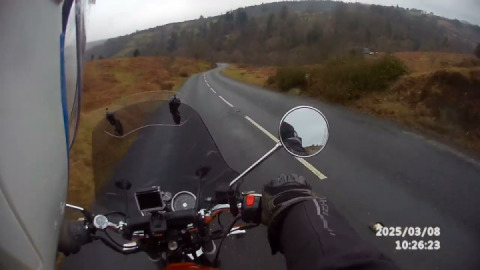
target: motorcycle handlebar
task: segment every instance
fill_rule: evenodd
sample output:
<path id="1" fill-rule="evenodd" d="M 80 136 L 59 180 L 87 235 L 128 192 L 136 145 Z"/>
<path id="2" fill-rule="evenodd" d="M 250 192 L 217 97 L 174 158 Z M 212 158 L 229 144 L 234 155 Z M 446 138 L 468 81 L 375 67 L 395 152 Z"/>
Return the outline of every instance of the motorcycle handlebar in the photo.
<path id="1" fill-rule="evenodd" d="M 175 228 L 187 225 L 187 224 L 194 223 L 196 220 L 198 214 L 197 213 L 194 209 L 189 209 L 185 210 L 176 210 L 178 211 L 164 213 L 163 216 L 165 218 L 167 225 L 168 228 Z"/>
<path id="2" fill-rule="evenodd" d="M 128 246 L 119 247 L 104 238 L 100 236 L 95 236 L 95 230 L 92 224 L 88 224 L 88 220 L 76 221 L 69 221 L 65 220 L 60 234 L 58 250 L 66 255 L 77 253 L 83 245 L 92 241 L 92 239 L 98 239 L 116 251 L 125 254 L 134 253 L 138 251 L 138 247 Z M 179 210 L 172 212 L 166 212 L 161 215 L 165 222 L 168 229 L 183 229 L 189 224 L 194 224 L 199 221 L 207 225 L 221 212 L 230 211 L 232 205 L 226 204 L 218 204 L 208 210 L 203 210 L 198 213 L 195 209 Z M 143 216 L 136 218 L 130 219 L 128 223 L 116 224 L 109 222 L 109 227 L 118 232 L 124 233 L 124 236 L 130 234 L 130 239 L 134 231 L 141 230 L 147 226 L 149 227 L 154 220 L 147 216 Z M 246 221 L 243 214 L 248 214 L 254 209 L 247 209 L 240 204 L 242 211 L 242 218 Z M 206 247 L 207 250 L 216 249 L 211 246 Z M 253 218 L 247 221 L 255 221 L 260 223 Z M 255 205 L 258 206 L 258 203 L 255 199 Z"/>

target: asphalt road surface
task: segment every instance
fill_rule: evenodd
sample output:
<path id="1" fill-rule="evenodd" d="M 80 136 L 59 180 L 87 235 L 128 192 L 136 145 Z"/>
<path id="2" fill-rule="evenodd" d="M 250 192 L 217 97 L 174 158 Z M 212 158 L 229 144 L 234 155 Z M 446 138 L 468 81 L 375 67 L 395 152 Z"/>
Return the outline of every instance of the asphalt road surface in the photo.
<path id="1" fill-rule="evenodd" d="M 219 72 L 226 65 L 221 65 L 216 69 L 192 76 L 180 90 L 179 97 L 201 115 L 225 161 L 236 171 L 242 171 L 273 147 L 280 120 L 285 112 L 297 105 L 311 105 L 321 110 L 329 120 L 330 136 L 326 148 L 318 155 L 303 161 L 290 156 L 282 149 L 246 177 L 242 189 L 260 191 L 264 182 L 282 173 L 297 173 L 305 176 L 312 185 L 316 193 L 327 196 L 347 218 L 362 238 L 370 242 L 389 256 L 403 269 L 480 269 L 480 258 L 477 254 L 480 247 L 480 219 L 477 208 L 480 204 L 480 166 L 478 162 L 447 147 L 404 129 L 393 123 L 377 119 L 340 107 L 301 97 L 278 93 L 246 85 L 227 78 Z M 279 255 L 271 256 L 265 228 L 260 227 L 250 231 L 244 238 L 226 240 L 222 252 L 222 269 L 285 269 L 283 257 Z M 83 247 L 79 253 L 65 259 L 62 269 L 159 269 L 143 254 L 125 256 L 114 253 L 100 243 L 92 243 Z M 119 166 L 123 168 L 121 172 L 132 177 L 141 170 L 133 166 L 142 166 L 143 170 L 150 164 L 158 164 L 166 154 L 159 154 L 157 150 L 141 151 L 156 142 L 161 144 L 167 137 L 146 135 L 137 140 Z M 367 226 L 379 221 L 387 226 L 402 227 L 417 227 L 421 228 L 440 227 L 440 236 L 421 236 L 412 238 L 399 236 L 377 237 Z M 396 240 L 439 240 L 440 250 L 396 250 Z M 156 184 L 164 185 L 174 180 L 162 177 L 158 168 L 156 181 L 144 176 L 135 178 L 134 185 Z M 108 203 L 99 199 L 94 208 L 109 208 Z M 179 189 L 190 184 L 172 184 L 172 189 Z M 127 159 L 136 160 L 135 165 L 127 166 Z"/>

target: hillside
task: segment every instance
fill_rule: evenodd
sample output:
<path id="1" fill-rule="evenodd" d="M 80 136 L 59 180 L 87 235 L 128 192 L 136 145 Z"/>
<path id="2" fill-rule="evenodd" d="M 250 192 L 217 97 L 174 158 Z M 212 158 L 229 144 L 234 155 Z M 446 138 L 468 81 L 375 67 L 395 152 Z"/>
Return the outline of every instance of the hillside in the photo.
<path id="1" fill-rule="evenodd" d="M 405 51 L 431 51 L 465 53 L 471 54 L 480 38 L 480 27 L 440 17 L 418 10 L 395 7 L 326 1 L 297 1 L 264 4 L 238 9 L 219 16 L 178 23 L 174 23 L 145 30 L 108 40 L 103 44 L 89 50 L 88 57 L 114 57 L 131 56 L 136 48 L 144 55 L 183 56 L 207 59 L 213 61 L 240 62 L 255 64 L 306 64 L 320 62 L 338 55 L 361 52 L 366 47 L 374 51 L 386 52 Z"/>
<path id="2" fill-rule="evenodd" d="M 106 40 L 98 40 L 94 41 L 91 41 L 86 43 L 86 50 L 89 50 L 94 47 L 104 44 Z"/>

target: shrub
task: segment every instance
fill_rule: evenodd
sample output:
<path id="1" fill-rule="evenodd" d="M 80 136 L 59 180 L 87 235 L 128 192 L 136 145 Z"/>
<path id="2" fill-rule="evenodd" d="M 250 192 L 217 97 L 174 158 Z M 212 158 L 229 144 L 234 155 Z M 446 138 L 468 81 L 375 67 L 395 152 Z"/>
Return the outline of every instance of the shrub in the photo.
<path id="1" fill-rule="evenodd" d="M 459 67 L 473 67 L 480 66 L 480 59 L 470 58 L 464 58 L 462 61 L 454 65 L 454 66 Z"/>
<path id="2" fill-rule="evenodd" d="M 363 57 L 350 57 L 329 62 L 322 67 L 316 70 L 313 74 L 313 78 L 312 91 L 325 97 L 326 98 L 336 102 L 343 102 L 355 99 L 361 96 L 361 93 L 386 90 L 391 82 L 395 80 L 402 75 L 407 72 L 405 65 L 398 59 L 392 56 L 388 55 L 374 60 L 368 60 Z"/>
<path id="3" fill-rule="evenodd" d="M 278 88 L 283 91 L 287 91 L 290 89 L 298 87 L 300 88 L 304 88 L 306 84 L 305 74 L 306 74 L 305 70 L 300 67 L 281 67 L 277 69 L 276 76 L 275 74 L 274 78 L 270 77 L 269 79 L 270 81 L 275 80 Z"/>
<path id="4" fill-rule="evenodd" d="M 267 78 L 266 83 L 268 85 L 273 85 L 276 81 L 276 79 L 274 75 L 271 75 Z"/>
<path id="5" fill-rule="evenodd" d="M 478 58 L 480 59 L 480 43 L 478 43 L 474 51 L 474 55 Z"/>
<path id="6" fill-rule="evenodd" d="M 137 49 L 135 49 L 133 53 L 133 57 L 138 57 L 140 55 L 140 51 Z"/>

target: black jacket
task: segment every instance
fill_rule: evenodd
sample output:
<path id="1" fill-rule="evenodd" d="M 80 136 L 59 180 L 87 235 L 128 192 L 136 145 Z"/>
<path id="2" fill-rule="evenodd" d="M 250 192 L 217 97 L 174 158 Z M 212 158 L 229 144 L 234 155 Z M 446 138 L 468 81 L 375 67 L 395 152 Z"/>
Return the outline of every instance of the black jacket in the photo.
<path id="1" fill-rule="evenodd" d="M 356 269 L 399 269 L 392 261 L 366 242 L 361 239 L 349 225 L 347 220 L 342 216 L 338 212 L 326 199 L 313 199 L 296 204 L 289 209 L 285 216 L 280 229 L 280 251 L 284 254 L 286 261 L 288 270 L 313 269 L 311 270 L 324 269 L 340 269 L 345 270 Z"/>

